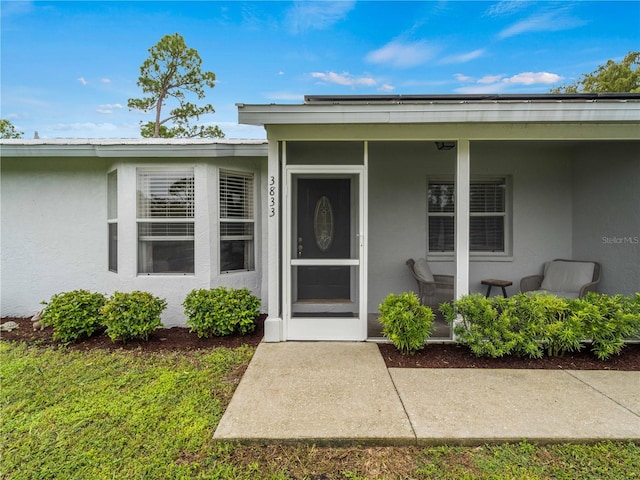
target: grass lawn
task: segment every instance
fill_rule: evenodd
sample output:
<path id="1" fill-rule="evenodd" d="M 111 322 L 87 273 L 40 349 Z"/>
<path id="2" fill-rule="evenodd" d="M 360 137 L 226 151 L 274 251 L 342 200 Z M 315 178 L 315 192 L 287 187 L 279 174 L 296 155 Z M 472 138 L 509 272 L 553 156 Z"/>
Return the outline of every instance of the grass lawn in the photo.
<path id="1" fill-rule="evenodd" d="M 5 479 L 253 479 L 257 478 L 282 479 L 391 479 L 548 479 L 640 479 L 640 446 L 636 444 L 603 442 L 593 445 L 562 445 L 538 446 L 526 442 L 485 447 L 429 447 L 323 448 L 312 446 L 242 446 L 212 441 L 212 435 L 254 350 L 250 347 L 171 354 L 146 354 L 134 351 L 97 351 L 83 352 L 0 342 L 0 478 Z"/>

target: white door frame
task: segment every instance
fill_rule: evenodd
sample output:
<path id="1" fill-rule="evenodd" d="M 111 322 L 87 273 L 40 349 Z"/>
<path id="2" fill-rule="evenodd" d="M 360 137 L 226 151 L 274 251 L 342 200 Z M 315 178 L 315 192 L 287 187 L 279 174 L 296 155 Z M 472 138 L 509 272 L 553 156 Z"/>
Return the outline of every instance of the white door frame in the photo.
<path id="1" fill-rule="evenodd" d="M 285 167 L 284 178 L 284 218 L 282 235 L 283 249 L 282 273 L 283 285 L 283 323 L 285 340 L 323 340 L 364 341 L 367 337 L 367 247 L 366 243 L 367 221 L 367 194 L 366 161 L 364 165 L 332 165 L 328 166 L 306 165 L 290 165 Z M 296 175 L 315 176 L 329 178 L 352 177 L 358 186 L 357 203 L 357 221 L 355 228 L 357 240 L 354 258 L 344 259 L 300 259 L 296 258 L 290 232 L 294 225 L 293 184 Z M 357 285 L 358 317 L 343 318 L 323 317 L 292 318 L 292 266 L 321 266 L 358 266 Z"/>

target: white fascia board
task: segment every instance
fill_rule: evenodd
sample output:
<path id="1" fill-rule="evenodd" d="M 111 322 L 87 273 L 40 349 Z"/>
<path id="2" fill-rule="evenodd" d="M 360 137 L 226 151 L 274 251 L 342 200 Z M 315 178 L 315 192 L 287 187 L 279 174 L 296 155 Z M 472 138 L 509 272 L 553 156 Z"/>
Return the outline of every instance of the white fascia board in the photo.
<path id="1" fill-rule="evenodd" d="M 233 140 L 215 141 L 203 139 L 143 139 L 139 140 L 107 139 L 63 139 L 48 140 L 44 139 L 32 140 L 0 140 L 0 156 L 5 157 L 77 157 L 100 158 L 192 158 L 215 157 L 267 157 L 267 140 Z"/>
<path id="2" fill-rule="evenodd" d="M 477 102 L 414 104 L 339 104 L 319 105 L 313 104 L 291 105 L 238 105 L 239 123 L 255 125 L 300 124 L 352 124 L 461 123 L 548 123 L 577 122 L 631 122 L 640 123 L 640 102 L 609 101 L 571 102 Z"/>

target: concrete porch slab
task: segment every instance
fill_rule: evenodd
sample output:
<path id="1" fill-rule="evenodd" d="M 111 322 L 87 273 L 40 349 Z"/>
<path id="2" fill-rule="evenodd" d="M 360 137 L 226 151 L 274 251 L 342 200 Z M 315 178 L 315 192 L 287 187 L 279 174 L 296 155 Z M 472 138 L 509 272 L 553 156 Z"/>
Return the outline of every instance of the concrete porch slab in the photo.
<path id="1" fill-rule="evenodd" d="M 523 440 L 543 442 L 587 442 L 605 439 L 617 440 L 640 439 L 640 416 L 631 410 L 637 407 L 640 376 L 639 372 L 621 372 L 628 375 L 611 376 L 612 371 L 602 375 L 570 371 L 530 370 L 440 369 L 390 369 L 390 373 L 415 431 L 418 444 L 473 444 Z M 598 389 L 598 385 L 619 391 L 608 396 Z"/>
<path id="2" fill-rule="evenodd" d="M 281 343 L 260 343 L 255 354 L 214 434 L 214 439 L 255 443 L 271 443 L 304 442 L 335 445 L 346 444 L 415 444 L 415 436 L 377 346 L 371 343 L 319 342 L 285 342 Z"/>

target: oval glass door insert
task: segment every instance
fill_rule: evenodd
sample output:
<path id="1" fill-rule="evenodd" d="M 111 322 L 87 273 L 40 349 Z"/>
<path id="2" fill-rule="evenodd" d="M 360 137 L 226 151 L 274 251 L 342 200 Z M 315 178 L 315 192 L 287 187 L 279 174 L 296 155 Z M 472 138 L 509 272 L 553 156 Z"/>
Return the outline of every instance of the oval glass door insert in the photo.
<path id="1" fill-rule="evenodd" d="M 333 241 L 334 229 L 334 219 L 332 207 L 329 200 L 326 196 L 322 196 L 318 201 L 315 208 L 314 219 L 314 233 L 317 246 L 321 251 L 326 252 L 330 247 Z"/>

